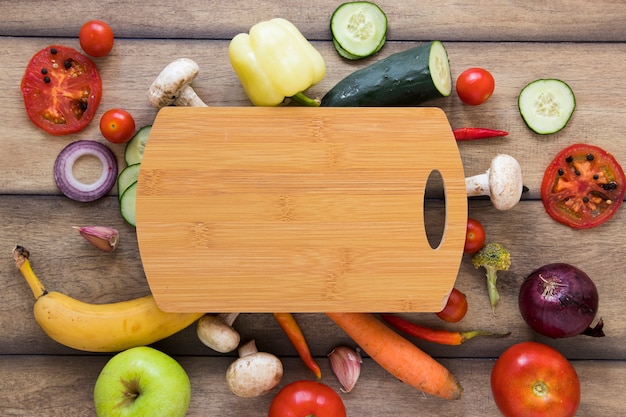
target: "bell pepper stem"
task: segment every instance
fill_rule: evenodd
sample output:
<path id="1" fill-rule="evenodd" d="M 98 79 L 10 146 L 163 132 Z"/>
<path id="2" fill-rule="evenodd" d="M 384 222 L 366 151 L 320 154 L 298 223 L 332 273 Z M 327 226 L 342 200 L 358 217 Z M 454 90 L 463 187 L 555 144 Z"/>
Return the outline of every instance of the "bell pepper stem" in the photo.
<path id="1" fill-rule="evenodd" d="M 299 92 L 294 95 L 288 98 L 301 105 L 312 107 L 319 107 L 320 105 L 320 100 L 316 98 L 316 99 L 311 98 L 307 96 L 302 92 Z"/>

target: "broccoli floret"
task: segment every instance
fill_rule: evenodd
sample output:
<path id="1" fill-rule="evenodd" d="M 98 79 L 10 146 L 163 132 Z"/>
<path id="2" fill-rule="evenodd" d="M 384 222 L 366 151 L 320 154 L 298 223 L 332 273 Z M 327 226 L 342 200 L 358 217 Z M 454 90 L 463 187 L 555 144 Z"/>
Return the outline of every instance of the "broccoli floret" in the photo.
<path id="1" fill-rule="evenodd" d="M 495 308 L 499 298 L 499 294 L 496 287 L 497 273 L 499 271 L 504 271 L 508 270 L 511 264 L 510 253 L 504 246 L 498 243 L 488 243 L 480 251 L 473 255 L 472 260 L 473 265 L 477 268 L 483 267 L 486 271 L 487 283 L 489 297 L 493 313 L 495 313 Z"/>

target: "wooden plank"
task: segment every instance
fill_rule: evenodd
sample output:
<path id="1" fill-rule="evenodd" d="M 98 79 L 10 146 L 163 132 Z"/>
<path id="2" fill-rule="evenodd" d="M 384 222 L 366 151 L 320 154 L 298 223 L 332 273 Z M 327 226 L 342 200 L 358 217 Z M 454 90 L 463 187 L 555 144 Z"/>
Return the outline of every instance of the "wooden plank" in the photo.
<path id="1" fill-rule="evenodd" d="M 50 4 L 41 0 L 24 2 L 1 2 L 0 9 L 3 19 L 0 25 L 0 36 L 48 36 L 59 37 L 76 36 L 82 24 L 89 19 L 98 18 L 110 23 L 119 38 L 231 38 L 239 32 L 247 32 L 250 27 L 259 21 L 277 17 L 289 18 L 308 38 L 330 40 L 329 22 L 332 13 L 339 3 L 329 0 L 317 1 L 315 5 L 302 7 L 293 1 L 260 1 L 252 5 L 246 0 L 222 1 L 188 0 L 177 2 L 174 10 L 171 2 L 160 0 L 149 2 L 125 2 L 89 0 L 71 4 L 71 14 L 63 7 L 46 7 Z M 432 39 L 474 41 L 626 41 L 626 5 L 619 0 L 575 1 L 559 0 L 548 3 L 529 3 L 524 1 L 474 0 L 446 3 L 432 0 L 396 2 L 384 0 L 378 2 L 389 17 L 389 40 Z"/>
<path id="2" fill-rule="evenodd" d="M 626 164 L 626 149 L 615 140 L 623 131 L 626 109 L 622 99 L 626 94 L 626 86 L 614 83 L 612 76 L 598 76 L 597 62 L 603 62 L 603 74 L 620 74 L 626 72 L 626 43 L 611 44 L 447 43 L 454 78 L 468 66 L 480 65 L 492 70 L 496 79 L 496 90 L 492 98 L 482 106 L 472 107 L 462 104 L 456 95 L 426 103 L 444 109 L 452 127 L 480 126 L 504 129 L 510 131 L 509 137 L 459 144 L 466 175 L 477 174 L 487 169 L 491 158 L 497 153 L 509 153 L 521 162 L 525 183 L 531 190 L 524 198 L 539 198 L 539 188 L 544 169 L 558 151 L 569 144 L 580 141 L 593 143 L 614 154 L 620 163 Z M 116 45 L 117 53 L 98 62 L 104 84 L 104 95 L 96 120 L 110 107 L 124 107 L 132 113 L 138 126 L 152 124 L 158 111 L 147 102 L 147 90 L 158 72 L 174 57 L 187 56 L 198 61 L 201 71 L 193 85 L 198 94 L 212 106 L 250 106 L 228 61 L 226 41 L 197 41 L 181 40 L 169 43 L 155 41 L 122 39 Z M 31 194 L 59 194 L 52 175 L 54 160 L 63 147 L 72 141 L 86 138 L 104 142 L 96 122 L 80 133 L 63 137 L 51 137 L 32 125 L 25 114 L 19 87 L 24 68 L 33 53 L 49 42 L 44 38 L 0 38 L 0 48 L 5 51 L 6 59 L 0 62 L 0 69 L 4 75 L 0 80 L 0 88 L 8 93 L 0 103 L 0 109 L 10 121 L 0 134 L 0 148 L 5 156 L 0 167 L 0 193 Z M 570 84 L 576 94 L 577 108 L 567 127 L 559 133 L 545 137 L 534 134 L 524 125 L 517 108 L 517 95 L 526 83 L 541 77 L 561 78 Z M 371 61 L 349 64 L 339 58 L 328 42 L 315 43 L 327 62 L 327 76 L 321 83 L 309 89 L 312 96 L 320 96 L 342 78 Z M 417 44 L 390 43 L 375 60 Z M 109 145 L 116 155 L 121 169 L 124 165 L 122 156 L 124 145 Z M 63 42 L 78 48 L 77 40 L 71 39 Z"/>
<path id="3" fill-rule="evenodd" d="M 93 389 L 96 379 L 108 356 L 83 357 L 19 356 L 2 355 L 0 359 L 0 384 L 3 394 L 0 412 L 4 416 L 32 416 L 34 412 L 41 417 L 68 415 L 80 416 L 93 414 Z M 461 400 L 443 400 L 425 395 L 393 378 L 370 359 L 364 359 L 361 375 L 355 387 L 350 393 L 341 395 L 349 415 L 371 415 L 372 404 L 376 404 L 378 414 L 405 417 L 414 416 L 417 407 L 420 416 L 437 417 L 444 415 L 461 415 L 469 417 L 496 416 L 500 415 L 491 396 L 489 381 L 493 360 L 445 359 L 440 361 L 458 376 L 465 390 Z M 269 405 L 275 393 L 283 386 L 292 381 L 313 378 L 298 358 L 282 358 L 285 373 L 279 386 L 265 396 L 243 400 L 233 395 L 225 385 L 224 372 L 233 358 L 175 357 L 186 370 L 192 383 L 192 398 L 187 416 L 225 415 L 266 416 Z M 621 415 L 623 406 L 621 394 L 626 387 L 626 363 L 611 361 L 572 361 L 581 381 L 581 402 L 577 417 L 595 417 L 599 415 Z M 338 390 L 340 386 L 332 374 L 327 361 L 320 361 L 323 382 Z"/>
<path id="4" fill-rule="evenodd" d="M 615 232 L 614 225 L 622 224 L 626 218 L 626 211 L 621 211 L 609 222 L 593 230 L 575 230 L 556 224 L 545 212 L 540 202 L 524 201 L 509 212 L 498 212 L 486 201 L 471 201 L 469 214 L 484 223 L 489 240 L 502 242 L 512 252 L 512 265 L 510 271 L 499 274 L 498 285 L 501 297 L 495 316 L 490 313 L 483 269 L 474 269 L 468 256 L 463 258 L 455 285 L 467 295 L 470 307 L 467 316 L 457 325 L 445 325 L 431 313 L 415 313 L 405 316 L 421 323 L 460 330 L 485 329 L 500 332 L 511 331 L 511 336 L 503 339 L 475 339 L 461 346 L 441 346 L 415 340 L 417 344 L 430 354 L 441 357 L 468 357 L 485 358 L 498 356 L 508 345 L 525 340 L 538 340 L 555 347 L 572 359 L 626 359 L 626 323 L 622 318 L 626 303 L 619 290 L 626 272 L 626 264 L 611 260 L 620 258 L 621 248 L 626 247 L 626 234 Z M 132 228 L 125 226 L 117 213 L 117 197 L 108 197 L 86 208 L 63 197 L 3 196 L 0 200 L 0 218 L 12 220 L 0 223 L 0 248 L 4 248 L 0 260 L 0 277 L 5 284 L 0 311 L 0 324 L 6 337 L 0 338 L 0 354 L 84 354 L 61 346 L 52 341 L 39 329 L 32 316 L 33 297 L 27 286 L 13 265 L 11 251 L 17 242 L 30 250 L 34 269 L 48 289 L 60 291 L 84 301 L 98 303 L 118 301 L 147 294 L 149 290 L 139 259 L 136 237 Z M 582 337 L 554 340 L 536 335 L 521 319 L 517 303 L 519 287 L 524 278 L 537 267 L 552 262 L 567 262 L 579 267 L 589 274 L 597 285 L 600 296 L 599 316 L 604 318 L 607 337 L 600 339 Z M 245 338 L 256 338 L 271 351 L 281 355 L 296 354 L 270 314 L 242 314 L 234 324 Z M 349 343 L 349 339 L 322 314 L 302 314 L 297 316 L 316 356 L 325 356 L 338 342 Z M 89 245 L 70 227 L 75 224 L 106 224 L 119 228 L 121 235 L 121 246 L 114 253 L 104 254 Z M 176 354 L 210 355 L 214 353 L 199 343 L 192 327 L 158 345 Z"/>

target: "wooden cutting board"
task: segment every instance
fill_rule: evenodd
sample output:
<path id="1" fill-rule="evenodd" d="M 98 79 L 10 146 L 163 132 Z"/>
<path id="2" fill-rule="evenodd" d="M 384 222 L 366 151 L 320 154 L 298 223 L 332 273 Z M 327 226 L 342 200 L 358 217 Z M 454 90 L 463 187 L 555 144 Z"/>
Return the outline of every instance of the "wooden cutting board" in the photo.
<path id="1" fill-rule="evenodd" d="M 439 108 L 342 108 L 264 107 L 188 108 L 167 107 L 159 112 L 148 140 L 139 175 L 136 210 L 138 243 L 147 280 L 160 308 L 173 312 L 299 312 L 364 311 L 368 312 L 439 311 L 455 281 L 462 258 L 468 212 L 462 161 L 446 115 Z M 430 175 L 437 170 L 445 186 L 445 225 L 441 242 L 433 248 L 426 237 L 424 217 L 424 191 Z"/>

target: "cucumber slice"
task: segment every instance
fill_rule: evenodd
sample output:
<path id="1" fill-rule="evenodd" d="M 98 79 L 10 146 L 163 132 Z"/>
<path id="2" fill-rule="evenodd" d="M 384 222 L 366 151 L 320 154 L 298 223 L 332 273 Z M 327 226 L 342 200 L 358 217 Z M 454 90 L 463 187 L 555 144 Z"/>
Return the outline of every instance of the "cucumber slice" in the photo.
<path id="1" fill-rule="evenodd" d="M 357 60 L 362 59 L 365 57 L 358 56 L 351 54 L 347 51 L 341 47 L 337 40 L 333 38 L 333 44 L 335 48 L 335 49 L 340 56 L 348 60 Z M 372 54 L 372 55 L 376 53 L 383 47 L 385 43 L 385 39 L 383 39 L 377 48 Z"/>
<path id="2" fill-rule="evenodd" d="M 151 129 L 152 125 L 148 125 L 143 127 L 137 132 L 135 134 L 127 144 L 125 149 L 125 153 L 124 155 L 125 161 L 128 166 L 140 163 L 143 156 L 143 154 Z"/>
<path id="3" fill-rule="evenodd" d="M 555 133 L 564 128 L 570 119 L 574 111 L 576 104 L 575 96 L 569 85 L 562 81 L 557 79 L 538 79 L 528 84 L 522 89 L 518 98 L 518 105 L 521 116 L 528 127 L 535 132 L 542 135 Z"/>
<path id="4" fill-rule="evenodd" d="M 136 204 L 137 182 L 135 182 L 128 187 L 126 189 L 120 198 L 120 208 L 121 214 L 125 221 L 132 226 L 136 226 Z"/>
<path id="5" fill-rule="evenodd" d="M 117 180 L 118 193 L 119 199 L 126 189 L 131 185 L 138 180 L 140 165 L 142 165 L 138 163 L 136 164 L 130 165 L 124 168 L 120 173 Z"/>
<path id="6" fill-rule="evenodd" d="M 335 47 L 338 53 L 345 58 L 350 59 L 356 59 L 371 56 L 380 50 L 385 42 L 387 29 L 387 18 L 385 14 L 379 6 L 373 3 L 366 1 L 345 2 L 337 8 L 333 13 L 331 17 L 330 27 Z M 343 55 L 347 55 L 354 58 L 349 58 Z"/>

